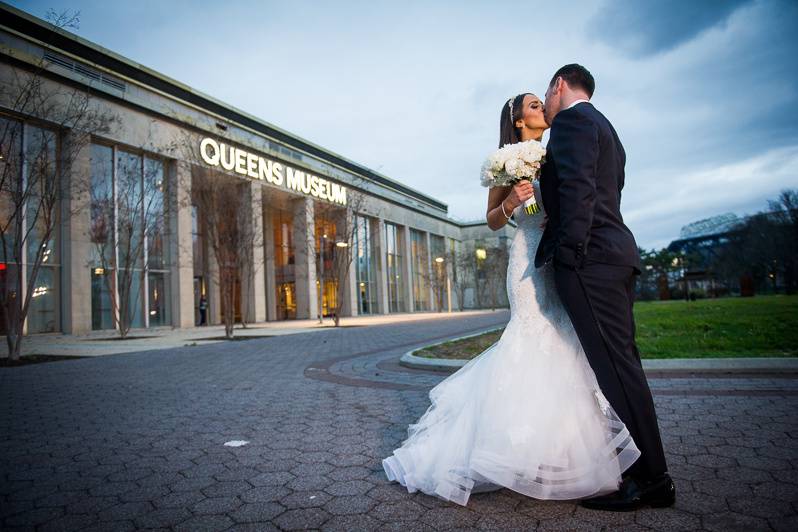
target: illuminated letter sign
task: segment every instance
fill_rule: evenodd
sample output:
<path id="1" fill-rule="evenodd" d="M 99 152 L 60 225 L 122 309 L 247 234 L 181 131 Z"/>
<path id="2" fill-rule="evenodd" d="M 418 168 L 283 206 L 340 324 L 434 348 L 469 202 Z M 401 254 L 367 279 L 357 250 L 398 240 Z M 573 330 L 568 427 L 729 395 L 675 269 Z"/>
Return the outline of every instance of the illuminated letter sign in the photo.
<path id="1" fill-rule="evenodd" d="M 219 145 L 212 139 L 206 138 L 202 140 L 200 147 L 200 152 L 203 159 L 206 163 L 212 166 L 218 166 L 220 154 L 219 151 Z"/>
<path id="2" fill-rule="evenodd" d="M 203 161 L 210 166 L 216 166 L 254 180 L 264 180 L 274 185 L 284 187 L 297 192 L 343 205 L 346 205 L 346 187 L 307 172 L 265 158 L 237 147 L 218 142 L 211 138 L 203 138 L 200 144 L 200 154 Z"/>

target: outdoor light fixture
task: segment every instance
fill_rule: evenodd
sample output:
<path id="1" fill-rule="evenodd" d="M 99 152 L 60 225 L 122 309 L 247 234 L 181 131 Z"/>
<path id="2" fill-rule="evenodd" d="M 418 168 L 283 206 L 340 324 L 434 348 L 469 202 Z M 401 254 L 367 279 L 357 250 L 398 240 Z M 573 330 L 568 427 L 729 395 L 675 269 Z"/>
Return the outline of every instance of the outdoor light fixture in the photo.
<path id="1" fill-rule="evenodd" d="M 104 273 L 104 269 L 102 268 L 96 268 L 94 271 L 95 275 L 103 275 Z"/>
<path id="2" fill-rule="evenodd" d="M 444 262 L 444 258 L 442 257 L 437 257 L 434 259 L 436 263 L 440 263 Z"/>
<path id="3" fill-rule="evenodd" d="M 337 241 L 336 244 L 337 247 L 339 247 L 343 248 L 348 247 L 348 243 L 344 241 Z"/>
<path id="4" fill-rule="evenodd" d="M 48 293 L 49 289 L 45 286 L 35 287 L 32 293 L 32 298 L 37 298 L 44 295 Z"/>
<path id="5" fill-rule="evenodd" d="M 487 255 L 486 250 L 481 248 L 477 248 L 479 249 L 476 249 L 476 255 L 477 259 L 481 259 L 482 260 L 486 259 Z"/>

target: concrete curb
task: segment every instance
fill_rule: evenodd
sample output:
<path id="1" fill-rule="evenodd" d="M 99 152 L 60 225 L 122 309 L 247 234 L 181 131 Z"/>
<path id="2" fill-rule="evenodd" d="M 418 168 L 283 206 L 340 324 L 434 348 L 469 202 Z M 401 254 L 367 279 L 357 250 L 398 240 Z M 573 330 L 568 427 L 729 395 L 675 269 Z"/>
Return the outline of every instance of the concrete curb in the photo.
<path id="1" fill-rule="evenodd" d="M 223 340 L 211 340 L 207 338 L 224 336 L 224 327 L 220 325 L 197 327 L 175 328 L 169 326 L 133 330 L 127 339 L 121 341 L 115 331 L 92 331 L 82 335 L 69 335 L 61 333 L 34 334 L 24 337 L 22 355 L 45 355 L 90 357 L 185 347 L 194 345 L 223 344 Z M 506 309 L 494 310 L 472 310 L 453 312 L 432 312 L 398 313 L 383 315 L 344 317 L 341 322 L 342 327 L 364 327 L 432 320 L 447 320 L 468 317 L 506 313 Z M 321 326 L 316 319 L 311 319 L 250 323 L 245 330 L 236 325 L 235 336 L 240 338 L 246 336 L 256 337 L 277 336 L 335 330 L 332 319 L 326 318 Z M 0 359 L 7 356 L 6 343 L 0 343 Z"/>
<path id="2" fill-rule="evenodd" d="M 683 372 L 769 373 L 780 372 L 798 372 L 798 357 L 771 357 L 763 358 L 729 357 L 727 358 L 693 358 L 671 359 L 644 359 L 642 362 L 644 370 L 654 372 L 670 371 Z M 453 338 L 416 348 L 403 354 L 398 364 L 409 368 L 439 371 L 455 370 L 465 365 L 470 360 L 458 359 L 440 359 L 416 356 L 415 352 L 446 343 L 476 336 L 500 329 L 505 326 L 499 326 L 468 335 Z"/>
<path id="3" fill-rule="evenodd" d="M 421 350 L 450 342 L 474 337 L 504 328 L 506 325 L 492 327 L 478 332 L 452 338 L 418 347 L 403 354 L 399 361 L 400 365 L 411 368 L 441 371 L 459 368 L 466 364 L 470 360 L 456 359 L 445 359 L 422 357 L 413 354 Z"/>
<path id="4" fill-rule="evenodd" d="M 649 359 L 643 360 L 643 366 L 645 370 L 654 371 L 715 371 L 740 372 L 798 372 L 798 357 L 769 357 L 765 358 L 727 357 L 728 358 L 672 359 Z"/>

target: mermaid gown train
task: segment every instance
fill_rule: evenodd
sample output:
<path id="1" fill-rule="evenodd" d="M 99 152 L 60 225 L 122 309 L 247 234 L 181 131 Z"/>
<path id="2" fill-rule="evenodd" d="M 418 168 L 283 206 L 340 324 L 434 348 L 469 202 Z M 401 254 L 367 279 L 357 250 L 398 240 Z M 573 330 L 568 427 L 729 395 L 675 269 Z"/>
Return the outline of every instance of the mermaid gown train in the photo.
<path id="1" fill-rule="evenodd" d="M 542 214 L 528 216 L 520 206 L 515 213 L 518 227 L 511 245 L 506 283 L 512 316 L 499 341 L 429 391 L 431 405 L 416 423 L 408 426 L 408 438 L 382 462 L 388 480 L 400 482 L 411 493 L 419 491 L 466 506 L 471 493 L 507 488 L 537 499 L 576 499 L 616 490 L 622 473 L 641 455 L 630 435 L 602 393 L 569 318 L 556 293 L 551 264 L 535 270 L 533 257 L 542 233 Z"/>

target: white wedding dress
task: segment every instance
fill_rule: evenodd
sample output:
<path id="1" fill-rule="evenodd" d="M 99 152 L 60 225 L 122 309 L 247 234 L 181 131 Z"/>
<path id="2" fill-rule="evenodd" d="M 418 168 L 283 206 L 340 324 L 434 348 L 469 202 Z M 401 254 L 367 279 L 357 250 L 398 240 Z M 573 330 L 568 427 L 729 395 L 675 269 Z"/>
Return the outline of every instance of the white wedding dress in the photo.
<path id="1" fill-rule="evenodd" d="M 514 214 L 518 225 L 511 247 L 506 283 L 512 316 L 499 341 L 430 390 L 431 405 L 416 423 L 408 426 L 408 438 L 382 463 L 388 479 L 403 484 L 410 493 L 421 491 L 465 506 L 471 493 L 507 488 L 537 499 L 576 499 L 617 490 L 622 473 L 641 455 L 633 440 L 601 392 L 569 318 L 556 293 L 551 264 L 536 270 L 533 259 L 542 233 L 542 214 L 528 216 L 520 206 Z"/>

